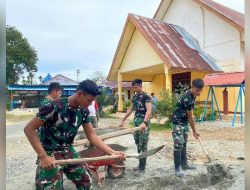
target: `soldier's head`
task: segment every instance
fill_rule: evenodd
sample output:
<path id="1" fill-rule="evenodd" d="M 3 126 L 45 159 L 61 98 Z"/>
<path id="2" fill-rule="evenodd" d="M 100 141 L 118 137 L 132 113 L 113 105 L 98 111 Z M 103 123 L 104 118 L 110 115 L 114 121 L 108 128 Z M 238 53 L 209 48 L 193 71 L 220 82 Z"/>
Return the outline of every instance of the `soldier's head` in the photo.
<path id="1" fill-rule="evenodd" d="M 136 93 L 140 93 L 142 90 L 142 80 L 140 79 L 135 79 L 132 81 L 132 85 L 134 89 L 134 90 Z"/>
<path id="2" fill-rule="evenodd" d="M 204 86 L 204 82 L 203 80 L 198 78 L 199 79 L 194 79 L 192 82 L 192 86 L 191 91 L 194 96 L 200 96 L 200 95 L 202 91 Z"/>
<path id="3" fill-rule="evenodd" d="M 51 99 L 54 100 L 58 99 L 62 96 L 63 88 L 60 84 L 61 83 L 55 82 L 51 82 L 48 88 L 48 94 Z"/>
<path id="4" fill-rule="evenodd" d="M 95 100 L 96 96 L 101 94 L 98 87 L 95 82 L 92 81 L 88 79 L 79 83 L 76 90 L 76 100 L 78 105 L 83 108 L 87 108 L 90 104 L 91 106 L 92 101 Z"/>

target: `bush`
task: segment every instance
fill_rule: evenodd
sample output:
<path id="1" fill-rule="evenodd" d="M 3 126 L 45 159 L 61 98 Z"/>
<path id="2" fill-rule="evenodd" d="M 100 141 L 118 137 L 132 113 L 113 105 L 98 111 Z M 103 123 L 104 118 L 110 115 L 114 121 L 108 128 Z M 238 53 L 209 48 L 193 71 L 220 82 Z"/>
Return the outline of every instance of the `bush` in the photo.
<path id="1" fill-rule="evenodd" d="M 11 109 L 11 104 L 9 100 L 6 104 L 6 110 L 10 111 Z"/>
<path id="2" fill-rule="evenodd" d="M 127 102 L 123 102 L 123 112 L 126 113 L 131 104 L 131 101 L 125 101 Z"/>
<path id="3" fill-rule="evenodd" d="M 200 121 L 201 120 L 201 116 L 203 112 L 203 109 L 205 109 L 201 106 L 196 106 L 194 109 L 193 113 L 195 118 L 195 121 Z"/>
<path id="4" fill-rule="evenodd" d="M 207 108 L 205 118 L 204 116 L 204 121 L 209 121 L 213 120 L 212 115 L 212 109 L 211 108 Z M 217 111 L 214 111 L 214 119 L 216 119 L 217 113 Z"/>
<path id="5" fill-rule="evenodd" d="M 118 106 L 116 102 L 111 109 L 109 111 L 110 114 L 115 113 L 118 111 Z"/>
<path id="6" fill-rule="evenodd" d="M 156 115 L 159 120 L 161 120 L 163 118 L 168 118 L 167 122 L 166 120 L 166 125 L 169 126 L 171 122 L 171 119 L 175 110 L 176 106 L 176 100 L 175 96 L 174 96 L 168 91 L 160 93 L 161 98 L 160 99 L 156 104 Z"/>

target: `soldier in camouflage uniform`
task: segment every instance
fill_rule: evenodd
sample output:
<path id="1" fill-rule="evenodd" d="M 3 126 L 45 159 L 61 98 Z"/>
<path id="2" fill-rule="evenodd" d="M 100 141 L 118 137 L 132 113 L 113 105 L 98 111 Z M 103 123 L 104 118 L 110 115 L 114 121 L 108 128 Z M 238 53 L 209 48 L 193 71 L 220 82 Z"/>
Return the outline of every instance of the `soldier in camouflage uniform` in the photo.
<path id="1" fill-rule="evenodd" d="M 191 166 L 190 167 L 187 163 L 187 141 L 189 130 L 188 123 L 189 123 L 192 129 L 194 137 L 198 139 L 199 135 L 196 131 L 194 118 L 193 115 L 193 111 L 195 104 L 195 98 L 200 95 L 201 92 L 204 86 L 204 83 L 202 79 L 196 79 L 192 81 L 192 88 L 184 93 L 180 98 L 177 103 L 176 109 L 173 115 L 172 122 L 172 135 L 174 143 L 174 156 L 175 172 L 176 176 L 181 177 L 185 176 L 181 169 L 185 170 L 190 169 L 195 169 L 195 167 Z"/>
<path id="2" fill-rule="evenodd" d="M 63 88 L 60 84 L 61 83 L 55 82 L 51 82 L 48 88 L 48 94 L 45 98 L 40 104 L 40 107 L 42 107 L 46 105 L 50 104 L 51 101 L 59 99 L 62 96 Z"/>
<path id="3" fill-rule="evenodd" d="M 134 137 L 135 143 L 137 146 L 138 153 L 144 152 L 147 151 L 147 146 L 149 137 L 150 127 L 150 119 L 152 106 L 151 103 L 151 98 L 149 95 L 142 91 L 142 80 L 138 79 L 135 79 L 132 83 L 132 85 L 136 94 L 133 96 L 132 103 L 127 111 L 127 112 L 120 126 L 124 126 L 125 121 L 133 111 L 135 111 L 134 120 L 134 126 L 136 127 L 143 126 L 144 129 L 140 131 L 136 131 L 133 135 Z M 139 166 L 134 168 L 135 172 L 136 170 L 141 171 L 145 171 L 147 157 L 142 159 L 139 159 Z"/>
<path id="4" fill-rule="evenodd" d="M 87 108 L 100 92 L 97 86 L 93 81 L 86 80 L 79 83 L 75 94 L 67 98 L 62 98 L 54 101 L 40 108 L 37 114 L 26 126 L 24 130 L 25 134 L 38 155 L 39 161 L 39 170 L 36 185 L 37 183 L 36 189 L 41 190 L 63 190 L 63 172 L 75 185 L 77 190 L 88 190 L 92 188 L 90 175 L 84 166 L 80 164 L 61 166 L 55 166 L 54 160 L 65 159 L 71 159 L 78 158 L 79 156 L 72 144 L 79 128 L 82 125 L 89 141 L 100 150 L 110 155 L 119 155 L 120 159 L 125 159 L 125 153 L 115 151 L 105 144 L 95 133 L 90 123 L 89 114 Z M 39 138 L 36 131 L 40 127 L 42 127 L 41 133 Z"/>
<path id="5" fill-rule="evenodd" d="M 48 88 L 48 95 L 41 101 L 40 106 L 41 107 L 47 106 L 54 100 L 56 100 L 60 98 L 62 94 L 63 90 L 63 87 L 59 84 L 61 83 L 55 82 L 51 82 Z M 37 133 L 40 139 L 41 131 L 44 128 L 42 127 L 38 129 L 37 128 Z M 40 170 L 39 166 L 37 166 L 36 175 L 35 180 L 36 178 L 36 182 L 37 181 L 39 173 L 39 168 Z M 36 161 L 37 165 L 38 165 L 38 160 Z"/>

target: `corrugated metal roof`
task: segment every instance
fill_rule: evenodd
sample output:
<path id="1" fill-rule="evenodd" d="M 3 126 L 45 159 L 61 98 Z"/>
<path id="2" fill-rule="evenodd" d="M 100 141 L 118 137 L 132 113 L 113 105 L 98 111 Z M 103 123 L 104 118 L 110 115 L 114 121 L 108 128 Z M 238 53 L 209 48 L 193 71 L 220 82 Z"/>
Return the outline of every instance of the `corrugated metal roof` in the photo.
<path id="1" fill-rule="evenodd" d="M 224 86 L 229 85 L 227 86 L 234 85 L 240 85 L 244 83 L 245 79 L 245 73 L 243 72 L 235 72 L 231 73 L 222 73 L 212 74 L 206 75 L 204 79 L 205 85 L 210 86 Z"/>
<path id="2" fill-rule="evenodd" d="M 170 68 L 192 69 L 196 70 L 221 71 L 221 69 L 216 65 L 214 60 L 204 52 L 200 49 L 198 42 L 181 27 L 152 19 L 132 14 L 129 14 L 129 18 L 136 27 L 144 36 L 159 55 L 166 65 Z"/>
<path id="3" fill-rule="evenodd" d="M 48 85 L 52 82 L 58 82 L 62 85 L 78 85 L 78 82 L 75 81 L 64 76 L 60 74 L 57 75 L 53 77 L 49 80 L 44 83 L 40 84 L 43 85 Z"/>
<path id="4" fill-rule="evenodd" d="M 244 29 L 244 14 L 241 13 L 227 7 L 214 1 L 210 0 L 193 0 L 196 2 L 203 6 L 204 6 L 211 9 L 211 11 L 214 11 L 214 13 L 217 13 L 229 20 L 237 25 L 241 28 Z"/>
<path id="5" fill-rule="evenodd" d="M 114 89 L 118 88 L 118 82 L 116 81 L 108 81 L 104 83 L 100 86 L 108 87 L 112 89 Z M 130 82 L 122 82 L 122 88 L 132 88 L 132 83 Z"/>
<path id="6" fill-rule="evenodd" d="M 47 85 L 18 85 L 14 84 L 12 85 L 8 85 L 8 90 L 21 91 L 47 91 L 49 86 Z M 63 85 L 63 90 L 66 91 L 75 91 L 77 86 L 78 85 Z"/>

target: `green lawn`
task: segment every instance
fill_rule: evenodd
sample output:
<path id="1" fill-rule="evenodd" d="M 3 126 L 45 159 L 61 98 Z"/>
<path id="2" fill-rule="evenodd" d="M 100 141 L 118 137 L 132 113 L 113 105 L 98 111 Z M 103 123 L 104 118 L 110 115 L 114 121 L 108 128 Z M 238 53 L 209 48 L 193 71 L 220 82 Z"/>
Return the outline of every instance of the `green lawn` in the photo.
<path id="1" fill-rule="evenodd" d="M 171 130 L 171 127 L 166 125 L 166 124 L 151 123 L 150 126 L 151 131 L 164 131 Z M 133 121 L 131 121 L 130 123 L 129 121 L 129 126 L 132 127 L 133 127 Z"/>

